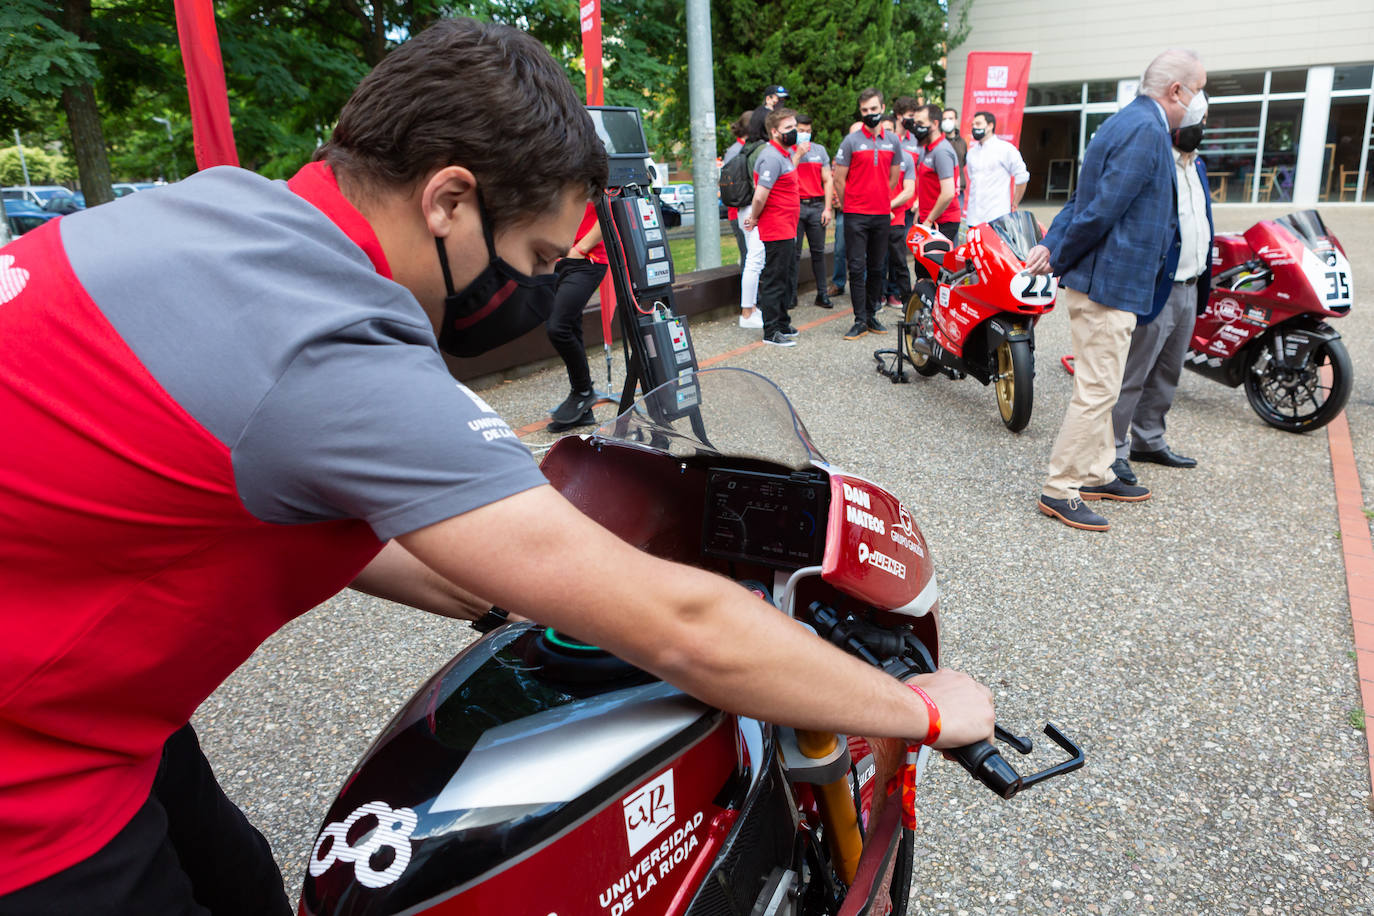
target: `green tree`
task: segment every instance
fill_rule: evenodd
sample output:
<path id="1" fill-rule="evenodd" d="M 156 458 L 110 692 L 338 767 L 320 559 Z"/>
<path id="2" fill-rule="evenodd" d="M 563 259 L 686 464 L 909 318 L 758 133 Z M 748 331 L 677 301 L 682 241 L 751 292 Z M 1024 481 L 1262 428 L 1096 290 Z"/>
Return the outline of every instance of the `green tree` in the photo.
<path id="1" fill-rule="evenodd" d="M 22 159 L 18 147 L 0 147 L 0 185 L 19 185 L 24 183 L 26 167 L 29 181 L 35 184 L 58 184 L 70 182 L 76 173 L 68 159 L 59 153 L 52 153 L 40 147 L 24 147 Z"/>

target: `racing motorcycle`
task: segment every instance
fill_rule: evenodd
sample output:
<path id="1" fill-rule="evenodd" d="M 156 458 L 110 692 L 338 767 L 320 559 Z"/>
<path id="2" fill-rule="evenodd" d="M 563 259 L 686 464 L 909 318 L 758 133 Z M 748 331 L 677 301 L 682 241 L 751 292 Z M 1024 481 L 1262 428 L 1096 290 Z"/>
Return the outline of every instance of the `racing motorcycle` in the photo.
<path id="1" fill-rule="evenodd" d="M 1352 274 L 1344 249 L 1313 209 L 1259 222 L 1241 234 L 1216 234 L 1212 261 L 1213 287 L 1205 312 L 1197 318 L 1184 365 L 1231 388 L 1243 385 L 1251 407 L 1265 423 L 1296 433 L 1322 427 L 1339 413 L 1349 397 L 1353 383 L 1351 359 L 1338 333 L 1325 320 L 1349 314 L 1354 296 Z"/>
<path id="2" fill-rule="evenodd" d="M 567 916 L 904 913 L 914 871 L 914 840 L 907 806 L 891 801 L 875 812 L 888 787 L 879 786 L 871 751 L 862 737 L 791 730 L 710 708 L 604 651 L 529 621 L 499 625 L 448 663 L 401 709 L 357 765 L 329 809 L 310 856 L 298 912 L 307 916 L 395 914 L 526 914 Z M 896 676 L 935 670 L 939 657 L 938 589 L 927 543 L 904 505 L 883 487 L 826 463 L 782 392 L 761 376 L 735 368 L 686 373 L 647 394 L 616 420 L 588 436 L 562 438 L 541 465 L 550 482 L 591 517 L 645 551 L 727 574 L 818 635 Z M 1044 731 L 1068 756 L 1040 772 L 1022 777 L 988 741 L 950 752 L 965 769 L 1002 798 L 1083 765 L 1083 753 L 1050 724 Z M 930 753 L 909 751 L 900 795 L 912 798 Z M 998 728 L 997 739 L 1027 754 L 1032 743 Z"/>
<path id="3" fill-rule="evenodd" d="M 924 377 L 942 373 L 954 380 L 972 376 L 984 385 L 993 384 L 1002 421 L 1012 432 L 1020 432 L 1030 421 L 1033 403 L 1035 324 L 1054 307 L 1058 282 L 1052 275 L 1036 276 L 1025 271 L 1024 260 L 1043 235 L 1043 229 L 1028 211 L 1017 211 L 969 229 L 966 243 L 955 247 L 943 236 L 918 224 L 910 230 L 906 241 L 915 258 L 918 276 L 902 322 L 898 322 L 898 348 L 874 351 L 878 371 L 896 383 L 907 383 L 906 362 Z"/>

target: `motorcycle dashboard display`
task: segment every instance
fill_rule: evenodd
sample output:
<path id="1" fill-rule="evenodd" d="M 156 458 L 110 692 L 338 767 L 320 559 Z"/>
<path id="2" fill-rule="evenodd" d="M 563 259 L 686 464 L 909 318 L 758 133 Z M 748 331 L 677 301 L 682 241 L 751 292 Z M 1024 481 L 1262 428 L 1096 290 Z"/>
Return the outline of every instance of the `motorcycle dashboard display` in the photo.
<path id="1" fill-rule="evenodd" d="M 708 473 L 702 552 L 718 558 L 755 562 L 775 567 L 794 568 L 820 564 L 823 556 L 830 489 L 824 475 L 815 472 L 787 475 L 712 468 Z"/>

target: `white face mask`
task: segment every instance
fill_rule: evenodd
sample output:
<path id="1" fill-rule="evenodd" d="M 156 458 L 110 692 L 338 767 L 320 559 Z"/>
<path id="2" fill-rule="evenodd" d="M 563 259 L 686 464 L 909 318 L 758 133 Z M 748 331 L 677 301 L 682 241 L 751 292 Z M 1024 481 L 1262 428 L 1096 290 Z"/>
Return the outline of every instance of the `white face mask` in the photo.
<path id="1" fill-rule="evenodd" d="M 1179 126 L 1186 127 L 1202 122 L 1208 113 L 1208 101 L 1204 91 L 1198 89 L 1188 104 Z"/>
<path id="2" fill-rule="evenodd" d="M 940 124 L 942 132 L 949 133 L 955 130 L 958 124 L 952 119 L 943 119 Z"/>
<path id="3" fill-rule="evenodd" d="M 811 132 L 803 132 L 799 130 L 797 134 L 797 141 L 799 144 L 809 142 L 811 138 Z"/>

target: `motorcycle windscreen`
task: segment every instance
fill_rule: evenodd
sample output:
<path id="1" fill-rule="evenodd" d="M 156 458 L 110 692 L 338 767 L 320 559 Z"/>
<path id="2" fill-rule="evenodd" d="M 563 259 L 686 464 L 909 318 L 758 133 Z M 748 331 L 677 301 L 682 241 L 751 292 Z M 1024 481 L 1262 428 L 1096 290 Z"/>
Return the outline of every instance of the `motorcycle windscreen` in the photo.
<path id="1" fill-rule="evenodd" d="M 760 460 L 798 471 L 824 460 L 811 441 L 808 432 L 785 395 L 772 381 L 752 371 L 730 368 L 687 370 L 641 397 L 626 412 L 595 431 L 592 441 L 607 440 L 677 458 L 705 457 L 730 457 Z"/>
<path id="2" fill-rule="evenodd" d="M 1274 221 L 1290 231 L 1309 249 L 1315 251 L 1323 251 L 1329 247 L 1332 237 L 1319 214 L 1316 210 L 1305 210 L 1279 217 Z"/>
<path id="3" fill-rule="evenodd" d="M 1018 260 L 1025 262 L 1031 249 L 1040 243 L 1043 237 L 1039 224 L 1028 210 L 1018 210 L 993 220 L 988 224 L 1007 245 Z"/>

